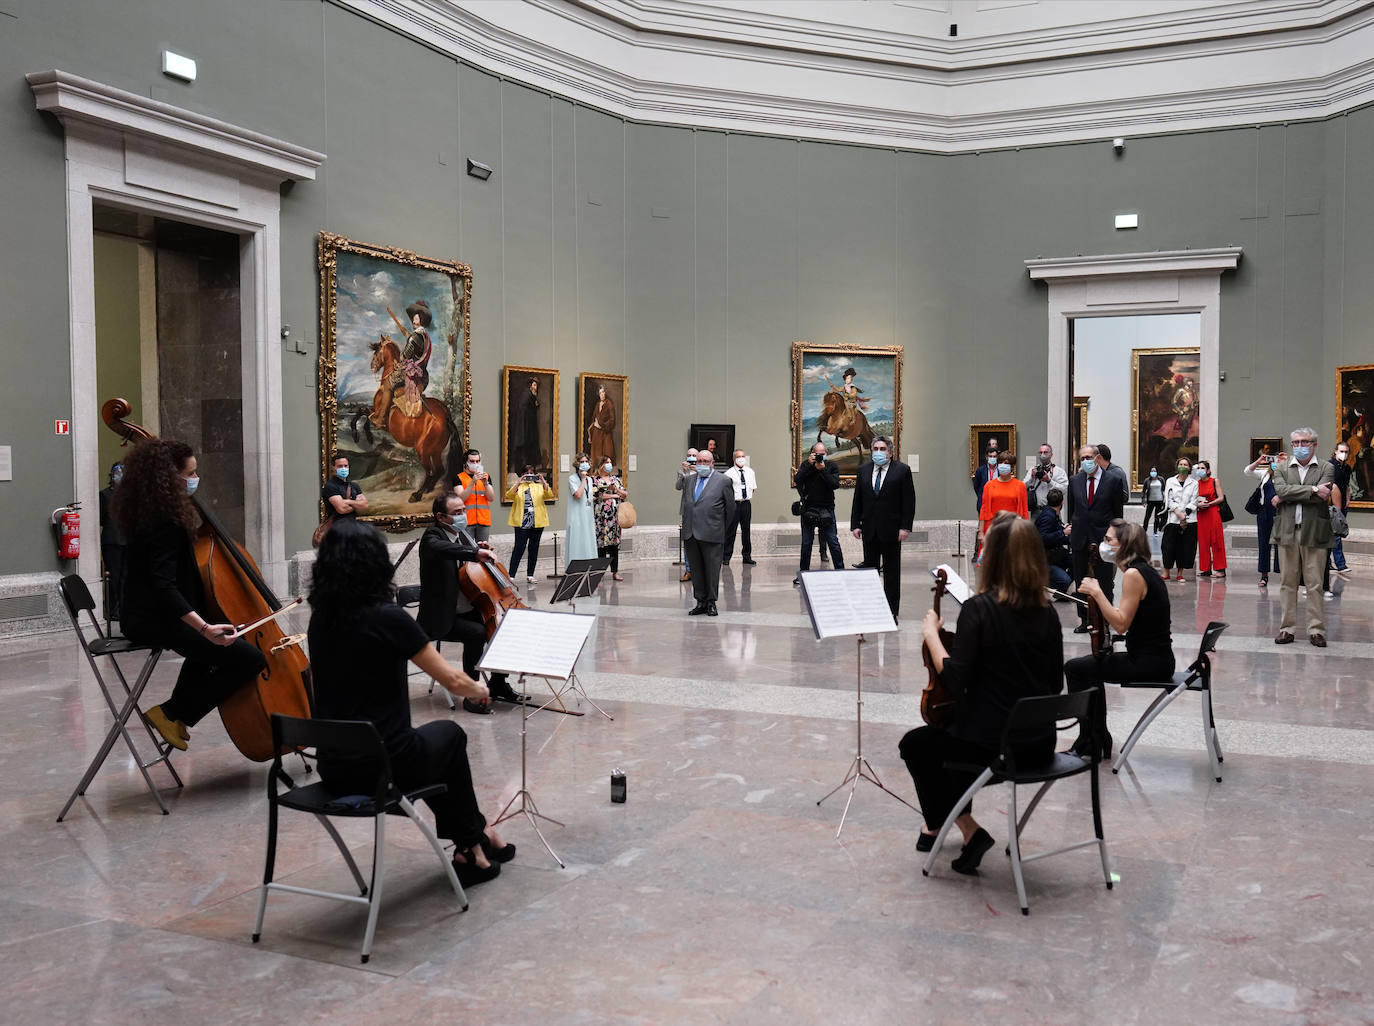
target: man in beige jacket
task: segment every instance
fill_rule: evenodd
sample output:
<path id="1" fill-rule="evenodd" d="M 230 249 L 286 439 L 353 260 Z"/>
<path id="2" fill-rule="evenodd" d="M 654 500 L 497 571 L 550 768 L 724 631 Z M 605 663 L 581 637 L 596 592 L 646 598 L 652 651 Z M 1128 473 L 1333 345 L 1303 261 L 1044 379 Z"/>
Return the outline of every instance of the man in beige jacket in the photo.
<path id="1" fill-rule="evenodd" d="M 1329 512 L 1334 476 L 1330 462 L 1316 457 L 1317 431 L 1301 427 L 1290 434 L 1291 446 L 1287 460 L 1282 453 L 1273 468 L 1273 482 L 1277 493 L 1273 501 L 1278 513 L 1274 529 L 1274 538 L 1280 550 L 1281 574 L 1282 623 L 1275 644 L 1291 644 L 1295 639 L 1299 577 L 1304 580 L 1307 590 L 1308 641 L 1315 647 L 1326 647 L 1322 585 L 1324 564 L 1333 538 Z"/>

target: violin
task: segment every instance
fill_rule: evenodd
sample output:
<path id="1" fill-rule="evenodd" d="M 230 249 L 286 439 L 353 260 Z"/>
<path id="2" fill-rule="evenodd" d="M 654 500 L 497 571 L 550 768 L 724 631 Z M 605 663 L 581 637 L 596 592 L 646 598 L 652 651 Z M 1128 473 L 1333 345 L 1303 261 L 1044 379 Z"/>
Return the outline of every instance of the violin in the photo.
<path id="1" fill-rule="evenodd" d="M 261 651 L 267 665 L 254 684 L 240 688 L 219 706 L 220 715 L 231 740 L 243 755 L 252 761 L 268 761 L 277 754 L 271 739 L 271 714 L 277 713 L 300 718 L 311 718 L 311 682 L 309 661 L 299 643 L 304 635 L 286 635 L 275 620 L 267 619 L 242 635 Z M 193 496 L 192 500 L 203 521 L 193 544 L 210 610 L 220 621 L 235 624 L 252 624 L 281 610 L 283 605 L 262 577 L 255 560 L 228 533 L 209 509 Z M 104 423 L 123 438 L 127 444 L 156 438 L 142 426 L 125 420 L 132 406 L 123 398 L 112 398 L 103 404 L 101 414 Z"/>
<path id="2" fill-rule="evenodd" d="M 934 727 L 947 728 L 952 722 L 957 709 L 957 699 L 944 686 L 928 644 L 923 642 L 923 660 L 928 672 L 928 683 L 922 692 L 920 708 L 923 722 Z M 933 610 L 939 617 L 941 598 L 947 589 L 948 579 L 947 572 L 942 568 L 935 572 Z M 954 641 L 953 633 L 942 628 L 939 632 L 940 640 L 948 652 Z"/>

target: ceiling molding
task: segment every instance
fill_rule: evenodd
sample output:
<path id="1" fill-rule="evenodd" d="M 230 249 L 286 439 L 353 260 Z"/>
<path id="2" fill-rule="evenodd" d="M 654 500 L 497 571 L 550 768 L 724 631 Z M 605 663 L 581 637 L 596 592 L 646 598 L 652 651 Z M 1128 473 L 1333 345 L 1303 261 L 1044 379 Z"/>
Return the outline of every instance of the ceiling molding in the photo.
<path id="1" fill-rule="evenodd" d="M 843 35 L 836 26 L 779 17 L 777 33 L 760 11 L 733 12 L 715 4 L 613 0 L 332 0 L 338 4 L 499 76 L 635 121 L 940 152 L 961 152 L 1329 117 L 1374 101 L 1374 0 L 1265 0 L 1085 26 L 985 36 L 971 41 L 888 36 L 884 46 L 868 43 L 882 34 L 870 26 Z M 797 9 L 836 10 L 836 4 L 818 4 Z M 671 14 L 682 16 L 668 28 L 658 27 Z M 836 35 L 822 50 L 826 27 Z M 717 27 L 713 36 L 700 27 L 707 21 Z"/>
<path id="2" fill-rule="evenodd" d="M 26 75 L 38 110 L 52 113 L 66 124 L 73 120 L 112 129 L 124 134 L 188 149 L 245 167 L 276 180 L 313 180 L 326 155 L 216 119 L 56 69 Z"/>

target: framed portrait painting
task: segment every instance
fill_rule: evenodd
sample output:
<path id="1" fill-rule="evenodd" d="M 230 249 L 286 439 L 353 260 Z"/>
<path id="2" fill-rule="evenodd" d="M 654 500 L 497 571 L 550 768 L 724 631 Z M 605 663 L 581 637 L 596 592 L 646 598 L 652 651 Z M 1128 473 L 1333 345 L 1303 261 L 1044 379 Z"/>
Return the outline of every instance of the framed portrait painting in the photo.
<path id="1" fill-rule="evenodd" d="M 628 459 L 628 377 L 624 375 L 583 372 L 578 379 L 578 439 L 575 449 L 590 454 L 594 467 L 602 456 L 610 456 L 619 474 L 624 475 L 627 471 Z"/>
<path id="2" fill-rule="evenodd" d="M 1165 475 L 1181 456 L 1195 462 L 1198 458 L 1200 350 L 1196 348 L 1179 349 L 1132 349 L 1131 464 L 1129 478 L 1132 489 L 1141 489 L 1151 467 L 1160 468 Z"/>
<path id="3" fill-rule="evenodd" d="M 502 395 L 503 427 L 501 441 L 502 505 L 510 505 L 503 493 L 525 473 L 543 474 L 554 495 L 545 501 L 556 501 L 559 490 L 557 467 L 559 411 L 559 370 L 507 365 L 502 368 Z"/>
<path id="4" fill-rule="evenodd" d="M 969 428 L 969 472 L 971 478 L 975 476 L 979 466 L 985 459 L 988 445 L 995 442 L 998 451 L 1011 451 L 1014 466 L 1016 457 L 1016 424 L 972 424 Z M 1014 476 L 1021 477 L 1025 471 L 1018 467 Z"/>
<path id="5" fill-rule="evenodd" d="M 699 424 L 693 423 L 689 430 L 689 446 L 701 450 L 711 450 L 716 467 L 726 469 L 733 465 L 733 453 L 735 446 L 735 424 Z"/>
<path id="6" fill-rule="evenodd" d="M 1284 443 L 1278 436 L 1266 436 L 1260 437 L 1252 436 L 1249 441 L 1249 462 L 1254 462 L 1262 456 L 1275 456 L 1284 451 Z M 1161 475 L 1166 472 L 1161 468 Z M 1172 472 L 1173 467 L 1167 469 Z"/>
<path id="7" fill-rule="evenodd" d="M 1069 451 L 1065 457 L 1072 463 L 1076 462 L 1079 449 L 1085 444 L 1085 440 L 1088 436 L 1088 418 L 1091 401 L 1090 396 L 1074 396 L 1072 400 L 1072 415 L 1070 421 L 1070 428 Z"/>
<path id="8" fill-rule="evenodd" d="M 1336 402 L 1337 426 L 1335 441 L 1347 443 L 1350 449 L 1350 505 L 1354 508 L 1374 510 L 1374 412 L 1371 408 L 1371 401 L 1374 397 L 1374 364 L 1336 367 Z"/>
<path id="9" fill-rule="evenodd" d="M 826 443 L 829 459 L 839 465 L 841 487 L 852 487 L 859 465 L 870 458 L 872 439 L 880 434 L 891 438 L 891 452 L 899 455 L 902 414 L 901 399 L 902 346 L 864 346 L 848 344 L 823 344 L 799 341 L 792 343 L 793 389 L 791 412 L 793 443 L 793 467 L 799 466 L 804 454 L 818 441 Z"/>

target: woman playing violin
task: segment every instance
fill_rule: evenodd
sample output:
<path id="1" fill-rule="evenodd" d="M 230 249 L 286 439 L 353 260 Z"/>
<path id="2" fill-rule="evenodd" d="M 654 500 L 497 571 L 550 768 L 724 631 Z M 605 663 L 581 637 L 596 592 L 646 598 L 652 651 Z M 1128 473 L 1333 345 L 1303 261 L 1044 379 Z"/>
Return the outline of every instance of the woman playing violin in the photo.
<path id="1" fill-rule="evenodd" d="M 407 682 L 407 660 L 414 663 L 450 693 L 470 700 L 487 700 L 486 686 L 442 658 L 420 625 L 395 603 L 390 559 L 383 536 L 372 526 L 342 519 L 323 538 L 314 567 L 309 600 L 312 610 L 308 633 L 315 688 L 315 714 L 322 718 L 371 721 L 381 734 L 396 785 L 405 792 L 436 783 L 447 784 L 447 792 L 424 799 L 435 815 L 437 835 L 455 843 L 454 865 L 461 883 L 470 885 L 492 879 L 515 853 L 515 846 L 504 844 L 479 810 L 466 749 L 467 737 L 458 723 L 445 719 L 412 727 Z M 319 767 L 322 781 L 338 794 L 367 793 L 375 785 L 378 768 L 319 752 Z"/>
<path id="2" fill-rule="evenodd" d="M 952 650 L 947 650 L 939 635 L 943 621 L 931 610 L 921 626 L 924 638 L 945 688 L 958 697 L 958 710 L 948 730 L 926 725 L 909 731 L 901 740 L 899 751 L 913 778 L 925 822 L 917 842 L 917 851 L 930 851 L 936 834 L 958 799 L 976 777 L 976 772 L 947 769 L 947 763 L 989 766 L 998 756 L 1004 724 L 1013 704 L 1022 697 L 1058 694 L 1062 687 L 1062 627 L 1049 605 L 1044 583 L 1048 575 L 1044 544 L 1032 522 L 1006 512 L 998 514 L 986 532 L 978 591 L 961 609 Z M 974 820 L 970 806 L 955 821 L 964 838 L 963 851 L 952 863 L 954 871 L 972 875 L 995 840 Z M 1016 749 L 1017 763 L 1032 766 L 1052 758 L 1056 737 L 1053 732 L 1021 742 Z"/>
<path id="3" fill-rule="evenodd" d="M 1157 571 L 1150 564 L 1150 552 L 1147 534 L 1141 525 L 1113 519 L 1098 550 L 1102 560 L 1113 562 L 1122 573 L 1121 604 L 1113 607 L 1094 577 L 1086 576 L 1078 588 L 1088 601 L 1095 603 L 1106 621 L 1106 629 L 1125 637 L 1126 652 L 1083 656 L 1070 660 L 1063 666 L 1069 692 L 1101 687 L 1105 682 L 1168 681 L 1173 677 L 1175 663 L 1170 634 L 1170 600 L 1166 586 Z M 1104 744 L 1100 757 L 1104 760 L 1111 758 L 1112 740 L 1106 729 L 1105 699 L 1100 697 L 1093 708 Z M 1082 731 L 1072 750 L 1085 758 L 1090 755 L 1088 735 Z"/>
<path id="4" fill-rule="evenodd" d="M 196 459 L 190 446 L 180 441 L 152 439 L 140 442 L 123 462 L 124 475 L 114 501 L 114 516 L 128 543 L 121 625 L 129 640 L 175 651 L 185 659 L 170 699 L 146 711 L 145 718 L 171 746 L 186 751 L 192 726 L 267 668 L 263 655 L 248 640 L 231 638 L 235 628 L 229 623 L 215 623 L 203 612 L 208 606 L 192 540 L 199 518 L 190 498 L 199 484 Z"/>

